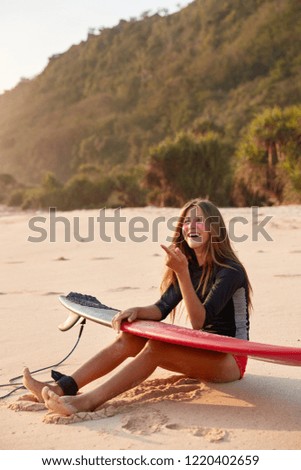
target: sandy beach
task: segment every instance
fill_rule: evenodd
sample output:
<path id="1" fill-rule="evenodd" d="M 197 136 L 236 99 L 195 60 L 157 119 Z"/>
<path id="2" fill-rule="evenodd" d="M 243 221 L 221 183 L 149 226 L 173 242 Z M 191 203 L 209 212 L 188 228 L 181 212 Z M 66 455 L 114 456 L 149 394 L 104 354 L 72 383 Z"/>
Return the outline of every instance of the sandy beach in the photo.
<path id="1" fill-rule="evenodd" d="M 63 333 L 57 328 L 68 312 L 59 304 L 58 296 L 73 291 L 94 295 L 108 305 L 122 309 L 132 306 L 151 304 L 159 298 L 159 286 L 164 267 L 164 254 L 160 246 L 171 233 L 167 222 L 179 214 L 177 209 L 148 207 L 123 209 L 119 214 L 110 208 L 104 214 L 116 222 L 106 221 L 105 227 L 98 224 L 99 210 L 56 213 L 50 224 L 49 212 L 19 212 L 2 209 L 0 213 L 1 271 L 0 295 L 1 309 L 1 357 L 0 384 L 6 384 L 10 378 L 21 374 L 25 365 L 33 370 L 57 363 L 72 349 L 78 334 L 78 327 Z M 0 402 L 1 429 L 0 449 L 159 449 L 301 449 L 301 389 L 300 368 L 269 363 L 250 359 L 245 377 L 241 381 L 227 384 L 214 384 L 191 381 L 159 369 L 144 383 L 112 401 L 103 411 L 72 419 L 51 419 L 43 407 L 20 397 L 24 395 L 24 389 Z M 233 243 L 250 276 L 254 292 L 251 320 L 251 340 L 301 348 L 300 296 L 301 274 L 301 206 L 220 209 L 232 232 Z M 88 321 L 79 344 L 73 353 L 58 369 L 63 373 L 70 373 L 84 361 L 114 339 L 116 332 Z M 46 371 L 35 376 L 41 380 L 50 380 L 50 372 Z M 185 316 L 181 315 L 176 321 L 187 326 Z M 0 388 L 1 396 L 12 388 Z M 116 225 L 117 214 L 125 219 Z"/>

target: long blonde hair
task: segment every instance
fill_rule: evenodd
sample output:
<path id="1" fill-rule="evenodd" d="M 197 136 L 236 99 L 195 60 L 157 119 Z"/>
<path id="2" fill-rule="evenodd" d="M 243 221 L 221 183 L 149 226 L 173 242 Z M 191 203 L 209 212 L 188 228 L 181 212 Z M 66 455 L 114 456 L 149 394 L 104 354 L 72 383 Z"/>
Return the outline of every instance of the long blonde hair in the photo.
<path id="1" fill-rule="evenodd" d="M 184 220 L 188 210 L 194 207 L 200 207 L 204 217 L 206 231 L 210 234 L 206 243 L 206 255 L 198 288 L 202 286 L 201 294 L 204 296 L 207 290 L 208 284 L 213 274 L 216 265 L 232 269 L 236 269 L 227 264 L 227 260 L 231 260 L 239 264 L 243 270 L 245 275 L 248 288 L 247 297 L 248 306 L 251 307 L 251 298 L 252 288 L 246 270 L 236 255 L 232 247 L 224 220 L 219 210 L 211 201 L 198 198 L 187 202 L 182 209 L 177 224 L 172 240 L 172 244 L 177 246 L 185 255 L 190 262 L 194 257 L 194 251 L 188 245 L 183 236 L 182 229 Z M 163 292 L 172 284 L 176 285 L 177 279 L 173 269 L 167 268 L 163 277 L 161 284 L 161 291 Z M 175 309 L 172 313 L 172 319 L 174 319 L 175 313 Z"/>

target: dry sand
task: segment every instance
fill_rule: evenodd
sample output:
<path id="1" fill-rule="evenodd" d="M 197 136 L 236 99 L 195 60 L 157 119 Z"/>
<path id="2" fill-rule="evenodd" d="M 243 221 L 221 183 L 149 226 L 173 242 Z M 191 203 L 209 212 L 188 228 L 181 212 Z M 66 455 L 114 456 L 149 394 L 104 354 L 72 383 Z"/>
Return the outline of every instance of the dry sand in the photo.
<path id="1" fill-rule="evenodd" d="M 62 334 L 56 326 L 64 320 L 66 312 L 58 301 L 58 294 L 74 291 L 92 294 L 113 307 L 121 308 L 152 303 L 159 298 L 159 286 L 164 267 L 164 255 L 159 245 L 171 234 L 163 222 L 158 222 L 158 217 L 164 217 L 166 221 L 179 213 L 176 209 L 161 209 L 148 207 L 141 209 L 124 209 L 121 214 L 128 220 L 120 224 L 120 234 L 110 221 L 105 225 L 105 235 L 113 238 L 109 243 L 100 238 L 97 221 L 98 211 L 81 211 L 59 214 L 71 222 L 70 242 L 65 242 L 64 221 L 56 224 L 56 241 L 49 241 L 49 213 L 20 213 L 3 209 L 0 213 L 1 278 L 0 289 L 1 315 L 1 358 L 0 383 L 7 383 L 10 378 L 20 374 L 25 365 L 32 370 L 55 363 L 64 357 L 75 343 L 78 328 Z M 101 412 L 59 420 L 51 418 L 43 407 L 27 400 L 18 401 L 24 394 L 23 390 L 0 402 L 1 430 L 0 449 L 251 449 L 301 449 L 301 389 L 300 368 L 250 360 L 245 379 L 235 383 L 218 385 L 185 380 L 180 376 L 158 369 L 149 380 L 114 400 Z M 250 208 L 221 210 L 227 222 L 236 219 L 234 235 L 239 238 L 247 234 L 247 241 L 234 243 L 235 249 L 248 270 L 254 290 L 254 311 L 251 318 L 251 339 L 255 341 L 301 347 L 300 300 L 301 276 L 301 205 L 258 209 L 260 222 L 269 214 L 273 218 L 263 227 L 274 241 L 268 241 L 260 232 L 256 242 L 256 221 Z M 79 345 L 75 351 L 59 369 L 64 373 L 70 373 L 100 348 L 114 339 L 114 331 L 88 322 Z M 136 238 L 146 234 L 147 240 L 139 243 L 129 239 L 129 221 L 137 216 L 142 217 L 144 221 L 135 221 L 136 227 L 146 228 L 146 220 L 153 230 L 149 233 L 136 232 Z M 28 241 L 28 237 L 39 238 L 41 234 L 30 229 L 28 223 L 34 217 L 42 217 L 35 225 L 47 229 L 47 240 L 38 243 Z M 74 234 L 74 223 L 79 222 L 82 240 L 88 236 L 88 220 L 95 223 L 94 241 L 82 241 Z M 48 371 L 35 376 L 42 380 L 50 380 Z M 113 210 L 107 210 L 106 215 L 117 216 Z M 127 242 L 115 240 L 122 234 Z M 1 395 L 11 389 L 0 388 Z M 182 316 L 178 323 L 186 324 Z"/>

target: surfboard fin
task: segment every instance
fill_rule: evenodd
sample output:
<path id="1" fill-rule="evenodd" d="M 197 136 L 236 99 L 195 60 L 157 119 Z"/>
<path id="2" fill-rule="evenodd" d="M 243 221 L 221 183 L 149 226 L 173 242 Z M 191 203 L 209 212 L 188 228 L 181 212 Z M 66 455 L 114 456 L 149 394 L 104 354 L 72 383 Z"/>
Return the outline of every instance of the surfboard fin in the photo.
<path id="1" fill-rule="evenodd" d="M 68 315 L 68 316 L 64 322 L 58 325 L 58 328 L 62 331 L 66 331 L 70 329 L 74 326 L 80 324 L 82 320 L 82 317 L 79 315 L 75 313 L 70 311 Z"/>

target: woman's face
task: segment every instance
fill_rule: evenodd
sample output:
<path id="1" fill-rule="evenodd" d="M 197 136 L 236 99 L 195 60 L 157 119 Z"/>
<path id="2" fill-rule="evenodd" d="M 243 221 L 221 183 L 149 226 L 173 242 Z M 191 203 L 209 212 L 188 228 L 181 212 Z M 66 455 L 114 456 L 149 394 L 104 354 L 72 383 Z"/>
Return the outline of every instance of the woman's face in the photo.
<path id="1" fill-rule="evenodd" d="M 189 247 L 195 250 L 202 249 L 209 239 L 209 231 L 206 230 L 205 223 L 205 218 L 203 214 L 202 209 L 198 206 L 193 206 L 188 209 L 184 217 L 183 221 L 182 232 L 183 236 Z"/>

